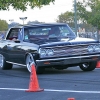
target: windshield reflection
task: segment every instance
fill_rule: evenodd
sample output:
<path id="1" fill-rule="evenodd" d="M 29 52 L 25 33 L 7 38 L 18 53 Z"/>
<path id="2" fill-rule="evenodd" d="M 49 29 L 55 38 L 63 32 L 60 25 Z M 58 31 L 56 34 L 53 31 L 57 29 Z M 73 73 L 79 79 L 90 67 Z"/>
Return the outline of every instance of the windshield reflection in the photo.
<path id="1" fill-rule="evenodd" d="M 49 40 L 54 39 L 56 39 L 54 40 L 61 38 L 59 39 L 64 38 L 75 38 L 76 36 L 72 30 L 71 30 L 69 26 L 65 25 L 53 25 L 51 26 L 46 26 L 32 27 L 25 28 L 24 33 L 25 33 L 24 36 L 25 37 L 24 40 L 28 40 L 33 41 L 31 40 L 35 41 L 36 40 L 37 41 L 38 39 L 38 41 L 46 39 L 45 40 L 51 39 Z"/>

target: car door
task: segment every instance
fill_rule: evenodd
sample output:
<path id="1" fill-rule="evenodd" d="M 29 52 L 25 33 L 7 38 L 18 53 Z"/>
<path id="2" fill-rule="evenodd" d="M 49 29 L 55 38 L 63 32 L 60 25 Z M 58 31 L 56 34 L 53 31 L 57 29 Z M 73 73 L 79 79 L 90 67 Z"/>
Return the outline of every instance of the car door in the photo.
<path id="1" fill-rule="evenodd" d="M 9 36 L 8 34 L 7 40 L 9 40 L 11 41 L 7 42 L 5 50 L 6 50 L 9 58 L 10 63 L 11 62 L 18 63 L 22 63 L 23 61 L 23 54 L 21 48 L 22 42 L 19 40 L 12 40 L 14 39 L 18 39 L 19 29 L 17 28 L 12 28 L 10 31 Z"/>

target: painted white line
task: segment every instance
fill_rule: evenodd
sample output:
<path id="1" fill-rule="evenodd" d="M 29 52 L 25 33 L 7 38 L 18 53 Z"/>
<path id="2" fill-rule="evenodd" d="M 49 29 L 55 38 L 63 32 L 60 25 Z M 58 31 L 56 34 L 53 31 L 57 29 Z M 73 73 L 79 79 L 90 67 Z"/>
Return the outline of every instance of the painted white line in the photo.
<path id="1" fill-rule="evenodd" d="M 44 91 L 51 92 L 69 92 L 73 93 L 71 92 L 76 93 L 96 93 L 94 94 L 100 93 L 100 91 L 82 91 L 70 90 L 60 90 L 48 89 L 44 89 Z M 15 88 L 0 88 L 0 90 L 10 90 L 21 91 L 25 91 L 29 89 L 25 89 Z"/>
<path id="2" fill-rule="evenodd" d="M 0 90 L 17 90 L 24 91 L 29 89 L 25 89 L 13 88 L 0 88 Z"/>
<path id="3" fill-rule="evenodd" d="M 48 91 L 57 92 L 67 92 L 80 93 L 100 93 L 100 91 L 82 91 L 70 90 L 60 90 L 48 89 L 44 89 L 44 91 Z"/>

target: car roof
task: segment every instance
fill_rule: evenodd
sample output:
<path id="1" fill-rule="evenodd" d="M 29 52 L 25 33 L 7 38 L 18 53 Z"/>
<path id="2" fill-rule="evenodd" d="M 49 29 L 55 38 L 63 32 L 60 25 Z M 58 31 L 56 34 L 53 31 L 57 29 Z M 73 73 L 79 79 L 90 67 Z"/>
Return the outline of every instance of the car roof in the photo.
<path id="1" fill-rule="evenodd" d="M 31 24 L 19 25 L 12 28 L 22 28 L 25 27 L 23 28 L 32 27 L 36 27 L 43 26 L 47 26 L 60 25 L 66 25 L 66 23 L 41 23 L 37 24 Z"/>

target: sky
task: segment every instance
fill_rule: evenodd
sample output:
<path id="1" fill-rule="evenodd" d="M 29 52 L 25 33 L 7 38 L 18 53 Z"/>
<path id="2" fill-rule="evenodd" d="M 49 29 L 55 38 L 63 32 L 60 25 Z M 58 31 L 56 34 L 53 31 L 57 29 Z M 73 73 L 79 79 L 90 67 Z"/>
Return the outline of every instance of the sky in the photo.
<path id="1" fill-rule="evenodd" d="M 17 11 L 11 8 L 10 9 L 9 11 L 0 11 L 0 18 L 1 20 L 5 20 L 9 23 L 11 23 L 11 20 L 13 20 L 13 22 L 17 22 L 21 24 L 24 23 L 22 22 L 24 21 L 20 20 L 20 17 L 27 17 L 27 18 L 24 22 L 25 23 L 27 23 L 29 21 L 34 21 L 36 20 L 40 22 L 49 22 L 53 23 L 51 22 L 56 22 L 56 20 L 59 14 L 60 16 L 60 14 L 65 12 L 68 11 L 72 11 L 73 8 L 74 10 L 73 3 L 74 0 L 55 0 L 54 4 L 52 3 L 50 3 L 50 5 L 45 6 L 41 8 L 42 9 L 36 8 L 32 9 L 28 8 L 27 11 L 23 12 L 19 10 Z"/>

